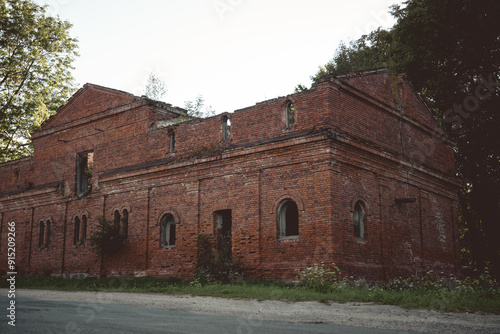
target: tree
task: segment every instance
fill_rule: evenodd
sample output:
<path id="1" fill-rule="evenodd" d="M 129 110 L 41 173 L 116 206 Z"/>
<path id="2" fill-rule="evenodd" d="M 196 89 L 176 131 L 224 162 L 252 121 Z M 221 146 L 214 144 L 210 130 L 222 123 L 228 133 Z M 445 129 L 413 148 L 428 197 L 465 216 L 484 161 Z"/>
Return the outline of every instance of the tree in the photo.
<path id="1" fill-rule="evenodd" d="M 317 81 L 326 75 L 337 75 L 346 74 L 355 71 L 384 67 L 393 67 L 394 65 L 391 57 L 392 47 L 392 35 L 389 31 L 383 30 L 379 28 L 367 35 L 363 35 L 360 39 L 350 42 L 348 47 L 343 41 L 337 49 L 335 54 L 332 60 L 324 66 L 321 67 L 314 77 L 312 77 L 313 81 Z"/>
<path id="2" fill-rule="evenodd" d="M 498 239 L 500 232 L 500 165 L 500 116 L 498 112 L 500 105 L 500 39 L 498 35 L 499 12 L 495 0 L 408 0 L 401 6 L 392 6 L 392 13 L 397 19 L 395 26 L 388 31 L 379 29 L 347 45 L 341 44 L 331 62 L 320 69 L 312 79 L 316 81 L 329 74 L 343 74 L 356 70 L 385 66 L 395 73 L 405 73 L 416 89 L 425 100 L 450 137 L 456 144 L 456 168 L 463 185 L 459 194 L 460 206 L 460 222 L 463 263 L 480 268 L 490 266 L 495 276 L 500 277 L 500 243 Z"/>
<path id="3" fill-rule="evenodd" d="M 393 6 L 393 14 L 398 20 L 392 32 L 402 56 L 399 60 L 400 66 L 442 122 L 449 137 L 456 142 L 456 156 L 457 170 L 464 186 L 460 192 L 461 227 L 464 264 L 482 268 L 488 265 L 493 270 L 493 274 L 500 278 L 500 226 L 499 222 L 500 212 L 500 118 L 498 111 L 500 104 L 500 42 L 498 26 L 500 11 L 492 9 L 499 7 L 494 0 L 458 0 L 452 1 L 413 0 L 405 2 L 405 7 Z"/>
<path id="4" fill-rule="evenodd" d="M 160 100 L 164 97 L 167 92 L 166 84 L 164 83 L 165 82 L 153 73 L 150 73 L 145 87 L 144 95 L 153 100 Z"/>
<path id="5" fill-rule="evenodd" d="M 77 40 L 69 36 L 70 23 L 53 17 L 47 16 L 45 8 L 37 5 L 30 0 L 0 0 L 0 163 L 32 154 L 32 146 L 29 139 L 32 133 L 72 95 L 75 89 L 71 72 L 73 62 L 77 54 Z"/>
<path id="6" fill-rule="evenodd" d="M 211 106 L 207 106 L 206 107 L 204 98 L 202 95 L 198 95 L 195 99 L 194 101 L 185 101 L 185 108 L 187 111 L 188 116 L 199 118 L 208 117 L 213 116 L 215 113 Z"/>

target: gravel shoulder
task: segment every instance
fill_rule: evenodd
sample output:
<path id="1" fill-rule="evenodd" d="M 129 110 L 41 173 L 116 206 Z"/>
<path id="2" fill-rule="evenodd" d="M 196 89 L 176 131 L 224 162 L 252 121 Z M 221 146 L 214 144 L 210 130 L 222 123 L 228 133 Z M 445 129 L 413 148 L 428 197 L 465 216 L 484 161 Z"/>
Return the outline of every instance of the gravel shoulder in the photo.
<path id="1" fill-rule="evenodd" d="M 104 292 L 37 290 L 21 289 L 16 291 L 16 296 L 55 301 L 68 301 L 86 304 L 127 304 L 147 308 L 161 308 L 181 310 L 197 313 L 219 315 L 227 315 L 245 318 L 257 328 L 260 320 L 273 320 L 290 322 L 319 323 L 328 323 L 340 325 L 399 330 L 404 331 L 408 330 L 431 333 L 500 333 L 500 315 L 486 315 L 463 313 L 447 313 L 423 310 L 407 310 L 396 306 L 378 305 L 363 303 L 332 303 L 328 305 L 317 302 L 296 302 L 292 303 L 272 300 L 259 301 L 255 300 L 240 300 L 220 298 L 179 295 Z M 7 295 L 7 289 L 0 289 L 0 293 Z"/>

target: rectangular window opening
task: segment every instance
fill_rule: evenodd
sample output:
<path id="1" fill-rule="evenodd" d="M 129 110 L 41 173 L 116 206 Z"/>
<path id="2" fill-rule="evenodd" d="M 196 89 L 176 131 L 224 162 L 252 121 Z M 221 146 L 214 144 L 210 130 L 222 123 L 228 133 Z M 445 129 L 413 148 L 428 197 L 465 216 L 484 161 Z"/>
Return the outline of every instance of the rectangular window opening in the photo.
<path id="1" fill-rule="evenodd" d="M 169 151 L 170 153 L 174 153 L 175 151 L 176 140 L 175 136 L 175 132 L 171 132 L 173 133 L 170 133 L 170 144 Z"/>
<path id="2" fill-rule="evenodd" d="M 222 259 L 226 259 L 228 260 L 232 259 L 232 210 L 222 210 L 214 212 L 214 219 L 216 240 L 216 244 L 217 256 Z"/>
<path id="3" fill-rule="evenodd" d="M 92 175 L 94 163 L 94 155 L 93 151 L 89 151 L 85 152 L 77 154 L 77 195 L 82 196 L 87 194 L 91 192 L 92 188 Z"/>

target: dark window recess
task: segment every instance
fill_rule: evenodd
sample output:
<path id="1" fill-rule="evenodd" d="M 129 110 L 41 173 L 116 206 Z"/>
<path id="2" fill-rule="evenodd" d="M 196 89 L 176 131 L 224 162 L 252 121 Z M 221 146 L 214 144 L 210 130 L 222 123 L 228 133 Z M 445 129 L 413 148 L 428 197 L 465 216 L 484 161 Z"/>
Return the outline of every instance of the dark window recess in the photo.
<path id="1" fill-rule="evenodd" d="M 15 187 L 17 188 L 19 187 L 20 173 L 19 169 L 17 167 L 14 171 L 15 183 Z"/>
<path id="2" fill-rule="evenodd" d="M 80 241 L 80 221 L 79 217 L 75 217 L 74 224 L 74 245 L 78 245 L 78 244 Z"/>
<path id="3" fill-rule="evenodd" d="M 115 210 L 114 213 L 114 218 L 113 220 L 114 226 L 119 228 L 120 226 L 120 222 L 121 216 L 118 210 Z"/>
<path id="4" fill-rule="evenodd" d="M 45 224 L 42 220 L 39 224 L 39 248 L 42 248 L 44 245 L 45 226 Z"/>
<path id="5" fill-rule="evenodd" d="M 361 201 L 358 201 L 355 205 L 353 214 L 354 228 L 354 236 L 359 239 L 364 239 L 365 237 L 365 211 L 363 205 Z"/>
<path id="6" fill-rule="evenodd" d="M 170 153 L 174 153 L 175 152 L 176 140 L 175 136 L 175 132 L 171 132 L 170 135 L 170 144 L 169 151 Z"/>
<path id="7" fill-rule="evenodd" d="M 299 221 L 298 208 L 296 203 L 292 200 L 288 199 L 288 200 L 283 201 L 279 208 L 278 216 L 279 224 L 279 237 L 290 237 L 299 235 Z"/>
<path id="8" fill-rule="evenodd" d="M 287 129 L 291 129 L 294 127 L 295 121 L 295 108 L 292 102 L 288 102 L 286 106 L 286 127 Z"/>
<path id="9" fill-rule="evenodd" d="M 49 220 L 47 220 L 45 225 L 44 236 L 44 245 L 45 247 L 49 247 L 50 243 L 50 239 L 51 221 Z"/>
<path id="10" fill-rule="evenodd" d="M 45 222 L 41 221 L 40 223 L 39 238 L 39 248 L 46 248 L 49 246 L 50 232 L 51 223 L 49 219 Z"/>
<path id="11" fill-rule="evenodd" d="M 218 257 L 222 259 L 232 259 L 232 210 L 220 210 L 215 212 L 214 213 L 215 232 L 216 240 L 216 246 Z"/>
<path id="12" fill-rule="evenodd" d="M 120 234 L 122 234 L 126 239 L 128 236 L 128 210 L 124 209 L 120 220 Z"/>
<path id="13" fill-rule="evenodd" d="M 171 248 L 175 247 L 176 237 L 176 223 L 174 218 L 171 214 L 167 214 L 162 217 L 161 224 L 161 229 L 160 233 L 161 237 L 161 247 L 164 248 Z"/>
<path id="14" fill-rule="evenodd" d="M 92 173 L 93 169 L 94 155 L 92 151 L 82 152 L 77 155 L 77 195 L 82 196 L 91 192 L 92 184 Z"/>
<path id="15" fill-rule="evenodd" d="M 80 243 L 83 244 L 86 242 L 86 237 L 87 223 L 87 219 L 86 215 L 83 215 L 82 220 L 80 224 Z"/>
<path id="16" fill-rule="evenodd" d="M 230 137 L 231 129 L 231 122 L 229 118 L 225 115 L 222 118 L 222 129 L 223 141 L 228 141 Z"/>

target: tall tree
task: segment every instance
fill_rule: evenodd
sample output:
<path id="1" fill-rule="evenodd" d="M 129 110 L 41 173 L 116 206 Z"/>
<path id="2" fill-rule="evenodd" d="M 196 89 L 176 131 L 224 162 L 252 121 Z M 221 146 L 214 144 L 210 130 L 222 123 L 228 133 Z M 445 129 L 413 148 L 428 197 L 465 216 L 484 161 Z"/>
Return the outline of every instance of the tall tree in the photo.
<path id="1" fill-rule="evenodd" d="M 462 262 L 481 268 L 489 265 L 494 273 L 500 277 L 500 162 L 500 32 L 498 28 L 500 13 L 496 0 L 408 0 L 401 6 L 392 6 L 392 13 L 398 21 L 390 31 L 380 29 L 353 42 L 348 46 L 341 44 L 331 62 L 320 69 L 312 80 L 318 80 L 326 74 L 343 74 L 351 71 L 383 66 L 389 67 L 395 73 L 406 73 L 409 79 L 431 108 L 451 139 L 456 142 L 456 163 L 458 175 L 464 185 L 459 194 L 461 215 L 460 219 L 462 238 Z"/>
<path id="2" fill-rule="evenodd" d="M 32 133 L 71 96 L 75 89 L 71 73 L 72 63 L 77 55 L 77 41 L 69 36 L 70 23 L 47 15 L 45 9 L 30 0 L 0 0 L 0 162 L 15 159 L 32 153 L 31 143 L 29 139 Z"/>
<path id="3" fill-rule="evenodd" d="M 191 117 L 200 118 L 209 117 L 215 115 L 215 111 L 213 110 L 211 106 L 206 106 L 204 97 L 201 95 L 197 95 L 194 101 L 185 101 L 185 108 L 187 112 L 187 114 Z"/>
<path id="4" fill-rule="evenodd" d="M 399 58 L 400 65 L 414 85 L 422 94 L 443 124 L 450 138 L 456 142 L 456 154 L 457 170 L 464 186 L 460 192 L 462 242 L 464 263 L 479 267 L 490 266 L 495 275 L 500 277 L 500 125 L 500 32 L 498 25 L 500 14 L 497 2 L 493 0 L 411 0 L 406 2 L 404 7 L 393 6 L 393 14 L 398 20 L 392 32 L 403 57 Z"/>
<path id="5" fill-rule="evenodd" d="M 167 92 L 167 88 L 165 83 L 163 80 L 153 73 L 150 73 L 148 77 L 146 85 L 144 90 L 144 94 L 149 98 L 155 100 L 160 100 L 165 96 Z"/>

